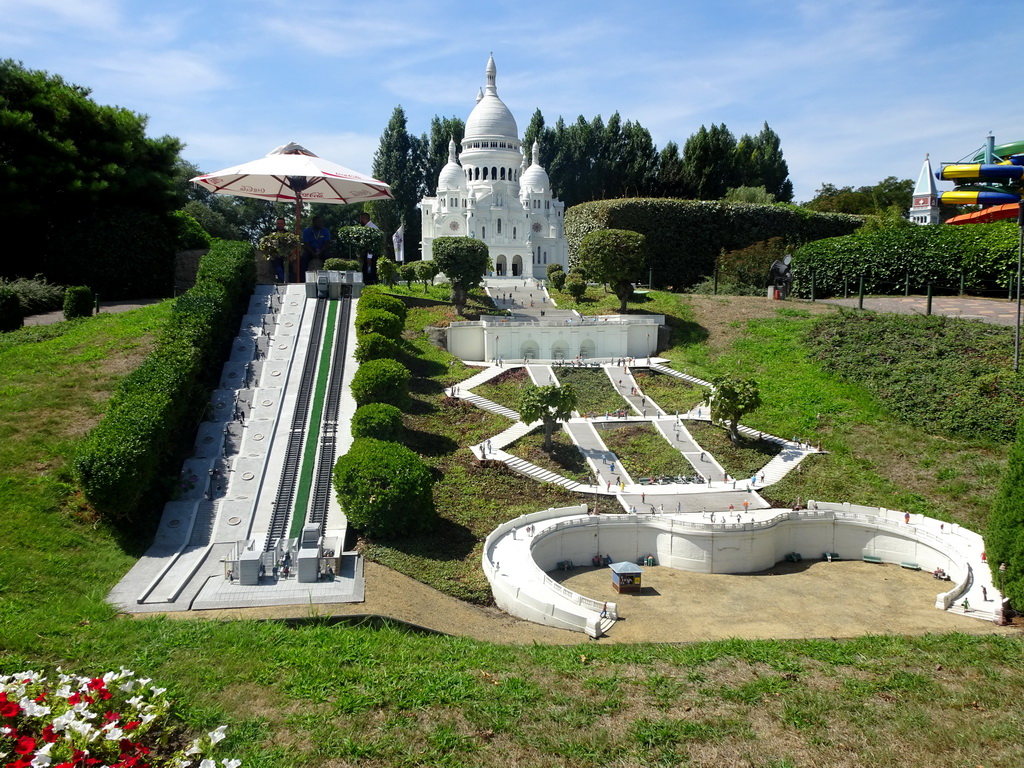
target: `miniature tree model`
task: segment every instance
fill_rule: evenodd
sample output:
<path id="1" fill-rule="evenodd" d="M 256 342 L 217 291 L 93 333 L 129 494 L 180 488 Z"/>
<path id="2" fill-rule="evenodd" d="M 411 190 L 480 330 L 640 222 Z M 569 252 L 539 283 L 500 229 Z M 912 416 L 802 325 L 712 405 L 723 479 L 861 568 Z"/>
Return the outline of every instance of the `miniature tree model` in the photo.
<path id="1" fill-rule="evenodd" d="M 519 409 L 522 418 L 527 424 L 542 419 L 545 432 L 544 450 L 549 453 L 553 450 L 552 440 L 554 429 L 558 422 L 568 420 L 577 404 L 577 393 L 571 385 L 567 384 L 562 386 L 526 386 L 521 394 Z"/>
<path id="2" fill-rule="evenodd" d="M 642 234 L 627 230 L 605 229 L 591 232 L 583 237 L 579 249 L 579 263 L 585 273 L 589 278 L 609 285 L 620 300 L 619 313 L 627 312 L 626 302 L 633 296 L 633 281 L 639 278 L 647 264 L 648 257 L 647 253 L 646 238 Z"/>
<path id="3" fill-rule="evenodd" d="M 459 317 L 463 314 L 469 290 L 477 286 L 490 265 L 490 258 L 487 245 L 479 239 L 463 237 L 438 237 L 433 244 L 433 260 L 440 271 L 447 277 L 451 284 L 451 300 Z"/>
<path id="4" fill-rule="evenodd" d="M 762 404 L 757 383 L 752 379 L 743 379 L 733 376 L 721 376 L 712 381 L 713 388 L 705 398 L 704 402 L 710 406 L 713 420 L 727 423 L 731 441 L 736 445 L 740 441 L 738 428 L 741 417 L 757 409 Z"/>

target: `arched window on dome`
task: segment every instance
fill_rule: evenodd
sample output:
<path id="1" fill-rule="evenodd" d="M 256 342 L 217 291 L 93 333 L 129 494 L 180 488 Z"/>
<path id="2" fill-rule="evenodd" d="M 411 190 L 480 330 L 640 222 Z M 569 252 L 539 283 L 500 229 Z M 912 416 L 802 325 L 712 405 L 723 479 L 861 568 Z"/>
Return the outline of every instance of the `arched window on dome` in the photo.
<path id="1" fill-rule="evenodd" d="M 502 231 L 502 220 L 499 218 L 496 223 L 497 227 L 497 234 L 500 235 Z"/>
<path id="2" fill-rule="evenodd" d="M 483 173 L 483 180 L 487 180 L 488 176 L 488 168 L 484 166 Z"/>
<path id="3" fill-rule="evenodd" d="M 505 180 L 506 169 L 503 166 L 500 171 L 500 178 L 501 180 Z"/>
<path id="4" fill-rule="evenodd" d="M 543 264 L 547 264 L 547 254 L 545 251 L 543 254 Z"/>
<path id="5" fill-rule="evenodd" d="M 481 229 L 481 238 L 482 240 L 486 240 L 486 226 L 482 224 Z"/>
<path id="6" fill-rule="evenodd" d="M 513 240 L 517 239 L 517 228 L 515 227 L 513 227 L 513 231 L 512 236 Z"/>
<path id="7" fill-rule="evenodd" d="M 480 176 L 480 169 L 481 168 L 477 167 L 474 172 L 475 172 L 475 180 L 479 180 Z"/>
<path id="8" fill-rule="evenodd" d="M 491 172 L 492 176 L 492 180 L 497 180 L 498 176 L 497 169 L 496 167 L 492 167 Z"/>
<path id="9" fill-rule="evenodd" d="M 550 200 L 545 200 L 545 209 L 550 209 Z"/>

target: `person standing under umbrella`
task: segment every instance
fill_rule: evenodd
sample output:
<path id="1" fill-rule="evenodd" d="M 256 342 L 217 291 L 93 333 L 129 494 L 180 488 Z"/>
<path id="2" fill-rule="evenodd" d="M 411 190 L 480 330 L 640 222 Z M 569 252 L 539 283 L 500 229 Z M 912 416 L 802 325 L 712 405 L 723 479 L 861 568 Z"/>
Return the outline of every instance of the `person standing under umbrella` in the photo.
<path id="1" fill-rule="evenodd" d="M 303 245 L 300 268 L 301 275 L 295 277 L 295 282 L 300 282 L 307 270 L 321 269 L 324 261 L 328 256 L 331 236 L 329 229 L 323 226 L 323 219 L 319 216 L 315 216 L 312 221 L 312 226 L 303 229 L 302 241 Z"/>

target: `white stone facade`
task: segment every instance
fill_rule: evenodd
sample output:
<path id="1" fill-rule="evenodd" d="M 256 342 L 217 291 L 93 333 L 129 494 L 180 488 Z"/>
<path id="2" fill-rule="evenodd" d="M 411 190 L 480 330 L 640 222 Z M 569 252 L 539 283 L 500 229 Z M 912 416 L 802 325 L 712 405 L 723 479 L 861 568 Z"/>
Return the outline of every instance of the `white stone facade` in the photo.
<path id="1" fill-rule="evenodd" d="M 515 119 L 496 93 L 496 64 L 491 56 L 486 67 L 486 88 L 477 95 L 477 103 L 467 119 L 461 152 L 456 156 L 455 141 L 449 142 L 449 160 L 439 175 L 437 195 L 421 200 L 422 232 L 422 259 L 431 260 L 434 238 L 446 236 L 467 236 L 476 238 L 487 244 L 491 259 L 491 274 L 497 276 L 545 278 L 548 264 L 559 263 L 567 270 L 567 247 L 564 235 L 564 204 L 552 196 L 550 181 L 539 161 L 538 145 L 534 143 L 531 164 L 527 169 Z"/>

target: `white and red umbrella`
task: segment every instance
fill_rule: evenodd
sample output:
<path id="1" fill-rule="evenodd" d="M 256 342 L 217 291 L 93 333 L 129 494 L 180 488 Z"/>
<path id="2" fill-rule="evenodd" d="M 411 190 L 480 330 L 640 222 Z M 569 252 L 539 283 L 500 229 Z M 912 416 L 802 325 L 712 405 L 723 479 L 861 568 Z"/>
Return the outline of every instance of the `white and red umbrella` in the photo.
<path id="1" fill-rule="evenodd" d="M 296 234 L 300 234 L 301 202 L 333 204 L 347 204 L 380 199 L 392 199 L 390 185 L 320 157 L 298 144 L 290 143 L 275 149 L 262 158 L 190 179 L 193 183 L 213 193 L 250 197 L 276 202 L 294 202 L 296 206 Z"/>

